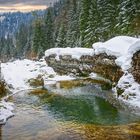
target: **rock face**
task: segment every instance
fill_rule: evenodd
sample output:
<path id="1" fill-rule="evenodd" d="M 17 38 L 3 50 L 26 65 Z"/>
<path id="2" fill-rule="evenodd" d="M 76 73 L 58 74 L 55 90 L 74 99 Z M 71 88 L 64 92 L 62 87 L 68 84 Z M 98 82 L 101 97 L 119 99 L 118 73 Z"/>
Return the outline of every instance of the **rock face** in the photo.
<path id="1" fill-rule="evenodd" d="M 0 97 L 4 96 L 7 90 L 6 89 L 6 85 L 4 81 L 0 81 Z"/>
<path id="2" fill-rule="evenodd" d="M 116 65 L 115 62 L 116 57 L 112 56 L 107 56 L 106 54 L 94 55 L 93 56 L 83 55 L 78 59 L 72 58 L 72 56 L 68 55 L 61 56 L 60 54 L 59 59 L 60 60 L 55 59 L 56 55 L 54 54 L 45 58 L 46 61 L 48 65 L 49 66 L 53 67 L 56 72 L 60 74 L 68 74 L 72 73 L 79 76 L 85 76 L 91 73 L 91 72 L 95 72 L 103 76 L 108 79 L 109 79 L 113 82 L 117 82 L 119 79 L 123 74 L 124 73 L 120 70 L 122 69 Z"/>
<path id="3" fill-rule="evenodd" d="M 140 51 L 136 52 L 133 56 L 132 61 L 132 73 L 137 83 L 138 82 L 140 85 Z"/>
<path id="4" fill-rule="evenodd" d="M 6 91 L 6 86 L 5 82 L 2 77 L 1 72 L 1 61 L 0 64 L 0 96 L 1 98 L 4 94 L 5 96 L 5 94 L 7 90 Z"/>

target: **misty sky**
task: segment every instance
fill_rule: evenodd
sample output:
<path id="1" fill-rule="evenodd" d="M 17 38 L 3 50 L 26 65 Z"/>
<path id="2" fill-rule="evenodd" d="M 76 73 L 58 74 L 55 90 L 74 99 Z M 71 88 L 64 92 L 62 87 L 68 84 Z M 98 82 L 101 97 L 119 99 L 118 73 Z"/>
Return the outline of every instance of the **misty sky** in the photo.
<path id="1" fill-rule="evenodd" d="M 19 11 L 24 11 L 22 12 L 28 11 L 40 9 L 44 9 L 48 6 L 55 1 L 57 0 L 0 0 L 0 12 L 7 12 L 12 11 L 10 12 Z"/>

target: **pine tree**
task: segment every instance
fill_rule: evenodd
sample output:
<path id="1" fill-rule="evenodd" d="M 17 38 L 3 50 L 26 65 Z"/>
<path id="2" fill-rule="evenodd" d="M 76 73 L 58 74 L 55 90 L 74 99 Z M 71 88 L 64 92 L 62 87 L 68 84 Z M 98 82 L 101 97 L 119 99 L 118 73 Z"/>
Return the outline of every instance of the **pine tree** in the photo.
<path id="1" fill-rule="evenodd" d="M 117 8 L 119 1 L 120 0 L 111 0 L 113 1 L 107 0 L 98 0 L 98 7 L 100 15 L 100 26 L 101 30 L 100 35 L 104 41 L 105 40 L 106 40 L 114 36 L 116 31 L 115 32 L 115 27 L 117 23 L 117 16 L 118 12 Z"/>
<path id="2" fill-rule="evenodd" d="M 100 29 L 99 22 L 100 24 L 100 16 L 98 11 L 98 7 L 97 0 L 92 0 L 91 3 L 89 11 L 89 18 L 88 25 L 89 23 L 88 28 L 88 34 L 85 36 L 87 44 L 86 46 L 92 46 L 93 43 L 97 41 L 98 41 L 99 37 Z"/>
<path id="3" fill-rule="evenodd" d="M 16 48 L 19 59 L 22 55 L 23 57 L 24 48 L 27 42 L 28 29 L 23 23 L 20 27 L 20 28 L 16 35 Z"/>
<path id="4" fill-rule="evenodd" d="M 77 0 L 72 0 L 70 4 L 70 8 L 68 12 L 68 26 L 66 38 L 66 46 L 69 47 L 79 47 L 80 44 L 79 43 L 80 32 L 79 25 L 79 2 L 75 1 Z"/>
<path id="5" fill-rule="evenodd" d="M 139 9 L 140 5 L 139 1 L 135 0 L 131 1 L 133 0 L 120 0 L 119 11 L 120 9 L 118 20 L 118 26 L 116 26 L 120 29 L 121 33 L 121 34 L 136 35 L 138 36 L 140 33 L 140 13 Z"/>
<path id="6" fill-rule="evenodd" d="M 80 22 L 80 34 L 81 46 L 84 47 L 91 47 L 87 45 L 87 42 L 86 35 L 89 34 L 89 11 L 91 4 L 91 0 L 81 0 L 81 7 Z"/>
<path id="7" fill-rule="evenodd" d="M 139 37 L 140 33 L 140 2 L 136 1 L 138 0 L 133 0 L 132 3 L 133 3 L 134 17 L 132 21 L 132 25 L 131 23 L 132 26 L 133 32 L 134 30 L 133 35 L 136 35 L 136 37 Z"/>
<path id="8" fill-rule="evenodd" d="M 61 48 L 65 48 L 66 46 L 66 39 L 65 34 L 66 36 L 66 32 L 63 22 L 60 27 L 59 31 L 56 42 L 56 46 L 54 47 Z"/>
<path id="9" fill-rule="evenodd" d="M 51 48 L 55 47 L 54 46 L 54 25 L 53 16 L 54 12 L 53 14 L 53 8 L 51 7 L 47 9 L 47 14 L 45 18 L 45 29 L 43 30 L 46 30 L 45 35 L 45 42 L 46 40 L 45 47 L 42 49 L 45 50 Z"/>
<path id="10" fill-rule="evenodd" d="M 34 24 L 33 40 L 32 45 L 32 53 L 33 57 L 37 57 L 39 55 L 37 54 L 41 52 L 38 51 L 42 49 L 43 51 L 46 46 L 45 39 L 44 25 L 41 19 L 37 19 Z"/>

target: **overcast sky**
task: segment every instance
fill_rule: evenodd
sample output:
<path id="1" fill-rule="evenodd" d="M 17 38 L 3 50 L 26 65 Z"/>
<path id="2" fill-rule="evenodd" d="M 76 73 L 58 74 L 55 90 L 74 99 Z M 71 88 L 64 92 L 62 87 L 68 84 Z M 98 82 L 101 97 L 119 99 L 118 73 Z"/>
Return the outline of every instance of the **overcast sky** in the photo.
<path id="1" fill-rule="evenodd" d="M 55 1 L 57 0 L 0 0 L 0 12 L 7 12 L 12 11 L 10 12 L 17 11 L 28 11 L 40 9 L 44 9 L 48 6 Z"/>

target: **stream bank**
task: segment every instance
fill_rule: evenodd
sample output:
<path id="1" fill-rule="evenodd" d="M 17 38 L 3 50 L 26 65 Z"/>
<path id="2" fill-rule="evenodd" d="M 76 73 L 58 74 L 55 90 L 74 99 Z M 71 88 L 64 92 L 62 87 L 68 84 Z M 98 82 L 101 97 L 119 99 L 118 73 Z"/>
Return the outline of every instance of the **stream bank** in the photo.
<path id="1" fill-rule="evenodd" d="M 63 81 L 59 82 L 55 85 L 53 85 L 47 90 L 38 89 L 29 91 L 23 91 L 10 97 L 8 100 L 16 105 L 15 113 L 16 113 L 15 117 L 11 118 L 5 125 L 1 127 L 1 139 L 6 140 L 8 139 L 13 140 L 19 140 L 19 136 L 21 140 L 28 140 L 32 139 L 37 140 L 37 139 L 44 140 L 72 140 L 70 139 L 79 140 L 92 140 L 96 139 L 105 140 L 113 139 L 118 140 L 139 140 L 140 136 L 140 122 L 139 118 L 132 114 L 129 114 L 129 112 L 118 109 L 111 104 L 105 100 L 105 96 L 110 92 L 102 90 L 100 85 L 85 79 L 85 83 L 81 85 L 82 81 L 72 81 L 74 82 L 67 81 Z"/>

